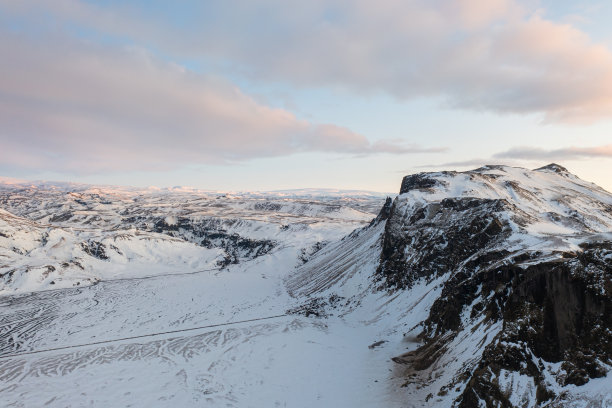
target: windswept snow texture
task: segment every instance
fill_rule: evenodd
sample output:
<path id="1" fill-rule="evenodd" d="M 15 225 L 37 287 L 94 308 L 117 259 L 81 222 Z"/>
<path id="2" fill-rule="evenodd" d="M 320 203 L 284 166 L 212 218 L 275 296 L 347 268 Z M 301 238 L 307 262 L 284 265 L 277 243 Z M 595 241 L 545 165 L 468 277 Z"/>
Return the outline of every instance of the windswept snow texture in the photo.
<path id="1" fill-rule="evenodd" d="M 406 177 L 395 200 L 367 192 L 298 190 L 263 193 L 220 193 L 183 188 L 146 190 L 47 183 L 0 182 L 0 397 L 4 406 L 269 407 L 612 407 L 612 194 L 579 179 L 556 164 L 535 170 L 490 166 L 467 172 L 423 173 Z"/>
<path id="2" fill-rule="evenodd" d="M 290 297 L 282 280 L 332 242 L 372 221 L 386 196 L 372 193 L 327 191 L 299 191 L 260 193 L 226 193 L 173 189 L 166 191 L 35 183 L 0 183 L 0 401 L 2 406 L 21 407 L 117 406 L 150 407 L 288 406 L 295 407 L 340 405 L 369 406 L 380 404 L 400 406 L 402 397 L 389 383 L 389 356 L 367 347 L 377 339 L 376 328 L 346 323 L 340 318 L 325 320 L 287 312 L 300 306 L 303 300 Z"/>

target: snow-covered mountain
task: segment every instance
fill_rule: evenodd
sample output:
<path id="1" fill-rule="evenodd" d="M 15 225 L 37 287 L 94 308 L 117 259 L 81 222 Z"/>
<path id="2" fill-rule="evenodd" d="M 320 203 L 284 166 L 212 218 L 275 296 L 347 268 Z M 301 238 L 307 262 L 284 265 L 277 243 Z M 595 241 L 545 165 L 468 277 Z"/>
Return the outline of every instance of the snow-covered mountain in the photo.
<path id="1" fill-rule="evenodd" d="M 612 247 L 612 195 L 599 187 L 581 180 L 560 166 L 553 164 L 533 171 L 501 166 L 489 166 L 466 172 L 422 173 L 404 177 L 399 196 L 387 203 L 377 221 L 322 251 L 287 281 L 294 296 L 317 296 L 324 305 L 327 298 L 347 299 L 336 306 L 341 314 L 362 313 L 375 309 L 379 314 L 368 320 L 387 329 L 389 334 L 380 337 L 392 347 L 403 336 L 405 349 L 393 358 L 397 375 L 403 378 L 407 401 L 416 406 L 506 407 L 563 406 L 612 406 Z"/>
<path id="2" fill-rule="evenodd" d="M 0 268 L 4 282 L 0 313 L 0 391 L 8 406 L 243 406 L 329 407 L 334 406 L 387 407 L 612 407 L 612 195 L 555 164 L 534 170 L 492 165 L 466 172 L 421 173 L 405 177 L 395 200 L 371 193 L 301 190 L 287 192 L 230 194 L 182 189 L 164 191 L 36 183 L 0 183 Z M 61 290 L 26 291 L 64 286 Z"/>

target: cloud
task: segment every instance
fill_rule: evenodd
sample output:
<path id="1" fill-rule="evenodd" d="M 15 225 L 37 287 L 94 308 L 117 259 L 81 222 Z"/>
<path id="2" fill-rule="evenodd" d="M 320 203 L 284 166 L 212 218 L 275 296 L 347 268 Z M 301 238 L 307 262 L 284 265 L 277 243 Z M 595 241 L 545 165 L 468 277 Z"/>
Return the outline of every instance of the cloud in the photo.
<path id="1" fill-rule="evenodd" d="M 458 167 L 480 167 L 492 162 L 492 159 L 470 159 L 470 160 L 447 162 L 438 164 L 428 164 L 415 167 L 417 168 L 437 168 L 446 169 Z"/>
<path id="2" fill-rule="evenodd" d="M 483 166 L 489 164 L 520 165 L 527 161 L 544 161 L 577 160 L 601 158 L 612 158 L 612 145 L 601 145 L 603 146 L 583 147 L 568 147 L 556 149 L 548 149 L 526 146 L 515 147 L 502 152 L 494 154 L 489 158 L 478 158 L 466 160 L 416 166 L 420 168 L 446 169 L 460 167 L 469 167 L 474 168 Z"/>
<path id="3" fill-rule="evenodd" d="M 509 159 L 532 160 L 558 160 L 562 159 L 569 160 L 596 158 L 612 158 L 612 145 L 602 145 L 604 146 L 586 147 L 571 147 L 556 149 L 545 149 L 530 147 L 517 147 L 493 155 L 494 158 Z"/>
<path id="4" fill-rule="evenodd" d="M 523 114 L 538 113 L 547 121 L 586 123 L 612 117 L 612 52 L 603 45 L 594 43 L 585 33 L 566 23 L 559 23 L 546 19 L 544 10 L 531 8 L 516 0 L 490 0 L 486 2 L 474 0 L 382 0 L 375 3 L 368 0 L 316 0 L 295 3 L 278 0 L 256 0 L 238 3 L 222 1 L 191 2 L 189 11 L 175 18 L 176 8 L 156 9 L 153 4 L 142 10 L 134 6 L 103 6 L 71 0 L 3 2 L 5 11 L 18 16 L 36 15 L 42 21 L 46 12 L 64 24 L 75 24 L 121 39 L 128 38 L 137 43 L 163 49 L 167 54 L 204 61 L 210 67 L 228 70 L 265 81 L 289 81 L 298 86 L 338 86 L 362 93 L 385 92 L 401 99 L 431 96 L 442 98 L 447 106 L 464 109 Z"/>
<path id="5" fill-rule="evenodd" d="M 329 124 L 314 124 L 298 118 L 288 111 L 262 105 L 225 80 L 210 76 L 198 75 L 174 64 L 162 61 L 138 47 L 113 47 L 69 39 L 60 35 L 50 36 L 42 40 L 4 32 L 0 37 L 0 128 L 0 161 L 4 166 L 61 171 L 90 172 L 132 170 L 162 170 L 201 163 L 227 163 L 255 158 L 280 156 L 301 152 L 326 152 L 350 154 L 405 153 L 436 151 L 392 142 L 371 142 L 362 135 L 345 128 Z"/>

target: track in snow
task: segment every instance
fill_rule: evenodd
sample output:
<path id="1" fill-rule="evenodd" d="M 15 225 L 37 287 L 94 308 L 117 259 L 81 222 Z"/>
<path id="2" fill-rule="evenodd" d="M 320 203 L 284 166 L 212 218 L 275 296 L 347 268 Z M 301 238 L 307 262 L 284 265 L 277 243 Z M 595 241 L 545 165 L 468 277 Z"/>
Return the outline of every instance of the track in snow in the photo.
<path id="1" fill-rule="evenodd" d="M 0 355 L 0 359 L 5 359 L 9 358 L 42 353 L 54 351 L 58 351 L 78 348 L 95 345 L 99 345 L 113 343 L 130 340 L 152 337 L 171 334 L 181 333 L 210 328 L 223 327 L 245 323 L 248 323 L 290 316 L 287 314 L 281 314 L 279 315 L 263 317 L 231 322 L 226 323 L 214 324 L 204 326 L 181 329 L 169 331 L 153 333 L 129 337 L 105 340 L 87 343 L 39 350 L 30 351 L 26 352 Z"/>
<path id="2" fill-rule="evenodd" d="M 278 295 L 278 287 L 270 281 L 253 276 L 228 273 L 218 276 L 203 271 L 198 274 L 190 273 L 142 278 L 103 281 L 91 286 L 61 289 L 0 297 L 0 357 L 15 354 L 32 353 L 38 350 L 59 350 L 82 345 L 97 344 L 196 330 L 204 328 L 283 316 L 286 310 L 282 301 L 272 302 Z M 259 309 L 264 303 L 269 306 Z"/>

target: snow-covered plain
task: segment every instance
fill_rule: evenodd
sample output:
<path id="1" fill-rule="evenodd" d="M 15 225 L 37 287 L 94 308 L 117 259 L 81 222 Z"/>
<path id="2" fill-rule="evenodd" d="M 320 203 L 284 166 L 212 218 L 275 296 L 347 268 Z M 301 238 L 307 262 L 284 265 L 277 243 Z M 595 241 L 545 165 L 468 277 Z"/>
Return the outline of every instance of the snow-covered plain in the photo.
<path id="1" fill-rule="evenodd" d="M 91 287 L 38 293 L 4 300 L 2 320 L 4 329 L 11 327 L 15 334 L 15 342 L 9 342 L 5 337 L 0 365 L 1 394 L 7 406 L 41 406 L 49 402 L 51 406 L 281 406 L 401 406 L 402 397 L 388 380 L 392 376 L 390 358 L 403 348 L 401 344 L 379 350 L 367 347 L 380 339 L 379 326 L 361 324 L 360 319 L 345 320 L 336 316 L 325 319 L 285 314 L 295 303 L 278 283 L 286 271 L 274 265 L 282 265 L 284 260 L 272 258 L 246 269 L 232 268 L 219 274 L 178 275 L 136 280 L 103 282 Z M 10 354 L 193 328 L 204 327 L 184 332 L 164 334 L 14 357 Z"/>

